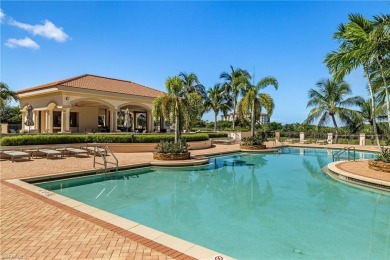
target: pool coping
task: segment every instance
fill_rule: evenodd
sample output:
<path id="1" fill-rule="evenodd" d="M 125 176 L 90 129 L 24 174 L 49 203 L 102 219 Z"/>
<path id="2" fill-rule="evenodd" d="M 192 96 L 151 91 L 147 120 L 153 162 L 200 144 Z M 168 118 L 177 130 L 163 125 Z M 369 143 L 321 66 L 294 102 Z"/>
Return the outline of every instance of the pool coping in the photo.
<path id="1" fill-rule="evenodd" d="M 333 162 L 322 168 L 322 171 L 330 177 L 336 180 L 362 188 L 366 187 L 367 188 L 373 189 L 376 191 L 381 191 L 390 192 L 390 182 L 388 181 L 371 178 L 359 175 L 340 169 L 340 168 L 336 166 L 346 162 L 347 161 L 336 161 L 338 162 Z"/>

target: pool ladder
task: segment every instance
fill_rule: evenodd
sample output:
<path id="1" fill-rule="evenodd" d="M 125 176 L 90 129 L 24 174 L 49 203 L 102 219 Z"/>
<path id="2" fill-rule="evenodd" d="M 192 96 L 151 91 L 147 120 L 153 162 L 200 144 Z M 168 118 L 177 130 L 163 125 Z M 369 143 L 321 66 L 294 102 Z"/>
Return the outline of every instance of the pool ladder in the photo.
<path id="1" fill-rule="evenodd" d="M 104 173 L 107 174 L 107 165 L 110 164 L 117 166 L 115 172 L 118 172 L 118 160 L 114 154 L 107 145 L 104 149 L 106 151 L 102 152 L 101 149 L 96 149 L 99 147 L 95 146 L 94 153 L 94 168 L 96 168 L 96 164 L 104 166 Z M 113 162 L 107 161 L 107 155 L 109 152 L 113 159 L 114 157 L 115 162 Z M 98 162 L 96 159 L 96 155 L 98 155 L 102 158 L 103 162 Z"/>
<path id="2" fill-rule="evenodd" d="M 356 152 L 354 147 L 344 147 L 343 149 L 337 152 L 332 154 L 332 158 L 333 162 L 338 161 L 340 160 L 340 156 L 345 153 L 347 153 L 347 157 L 348 161 L 351 161 L 353 158 L 353 161 L 356 161 Z M 353 153 L 353 157 L 349 155 L 352 153 L 351 152 Z"/>

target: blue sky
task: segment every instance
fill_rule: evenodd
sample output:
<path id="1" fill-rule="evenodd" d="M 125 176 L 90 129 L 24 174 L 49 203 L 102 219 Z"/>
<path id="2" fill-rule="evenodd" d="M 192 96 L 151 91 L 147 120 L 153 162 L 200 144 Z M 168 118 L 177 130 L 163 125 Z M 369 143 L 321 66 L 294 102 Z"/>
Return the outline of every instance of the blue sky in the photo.
<path id="1" fill-rule="evenodd" d="M 279 82 L 279 90 L 265 89 L 274 99 L 276 107 L 271 120 L 283 123 L 303 122 L 310 110 L 306 108 L 308 89 L 314 88 L 316 81 L 329 77 L 328 70 L 323 64 L 324 55 L 337 48 L 337 42 L 331 38 L 340 23 L 346 23 L 348 13 L 361 13 L 370 20 L 374 14 L 389 13 L 390 3 L 383 1 L 300 1 L 273 1 L 239 2 L 205 1 L 187 2 L 79 1 L 45 1 L 39 2 L 1 1 L 1 81 L 7 83 L 11 89 L 17 90 L 88 73 L 132 81 L 165 91 L 164 83 L 167 77 L 183 72 L 197 74 L 201 82 L 208 88 L 221 81 L 219 77 L 221 72 L 229 71 L 229 65 L 246 69 L 255 76 L 256 81 L 265 76 L 275 76 Z M 363 73 L 359 69 L 346 78 L 355 95 L 367 97 Z M 213 121 L 213 114 L 205 114 L 204 119 Z"/>

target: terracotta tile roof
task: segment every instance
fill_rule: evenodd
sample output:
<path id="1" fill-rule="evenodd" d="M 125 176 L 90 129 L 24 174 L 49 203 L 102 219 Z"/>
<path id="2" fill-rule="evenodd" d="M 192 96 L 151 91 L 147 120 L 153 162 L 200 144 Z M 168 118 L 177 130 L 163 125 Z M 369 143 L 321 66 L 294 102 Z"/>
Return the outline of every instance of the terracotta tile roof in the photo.
<path id="1" fill-rule="evenodd" d="M 32 91 L 44 89 L 59 86 L 64 86 L 68 87 L 84 89 L 100 91 L 107 92 L 124 94 L 148 97 L 156 97 L 161 96 L 165 94 L 164 92 L 129 81 L 122 80 L 116 79 L 93 75 L 87 74 L 79 76 L 45 84 L 29 88 L 24 89 L 17 91 L 18 94 L 27 93 Z"/>

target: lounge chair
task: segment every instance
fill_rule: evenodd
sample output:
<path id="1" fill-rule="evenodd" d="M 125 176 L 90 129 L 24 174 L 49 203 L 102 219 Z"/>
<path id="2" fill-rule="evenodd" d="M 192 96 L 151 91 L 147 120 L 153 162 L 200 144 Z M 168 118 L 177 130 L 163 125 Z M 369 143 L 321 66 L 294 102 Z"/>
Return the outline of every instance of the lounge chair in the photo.
<path id="1" fill-rule="evenodd" d="M 49 159 L 51 157 L 58 156 L 56 157 L 60 156 L 62 159 L 63 155 L 64 154 L 60 151 L 55 150 L 53 149 L 42 148 L 38 149 L 38 151 L 45 154 L 47 159 Z"/>
<path id="2" fill-rule="evenodd" d="M 308 144 L 311 142 L 308 140 L 305 139 L 298 141 L 302 144 Z"/>
<path id="3" fill-rule="evenodd" d="M 29 161 L 31 158 L 31 157 L 29 153 L 20 151 L 12 150 L 4 150 L 0 152 L 4 154 L 5 154 L 11 157 L 11 161 L 14 162 L 15 158 L 20 158 L 27 157 Z"/>
<path id="4" fill-rule="evenodd" d="M 96 151 L 98 152 L 98 154 L 102 154 L 107 155 L 107 150 L 103 148 L 96 146 L 84 146 L 86 147 L 81 147 L 81 149 L 85 149 L 89 151 L 88 152 L 96 153 L 94 152 Z"/>
<path id="5" fill-rule="evenodd" d="M 296 139 L 287 139 L 283 142 L 288 143 L 295 143 L 299 141 Z"/>
<path id="6" fill-rule="evenodd" d="M 84 154 L 82 153 L 86 154 L 89 158 L 89 151 L 84 149 L 74 148 L 67 148 L 67 152 L 68 151 L 72 154 L 76 155 L 76 157 L 79 157 L 79 154 Z"/>
<path id="7" fill-rule="evenodd" d="M 317 139 L 316 144 L 325 145 L 328 143 L 327 140 L 318 140 Z"/>

